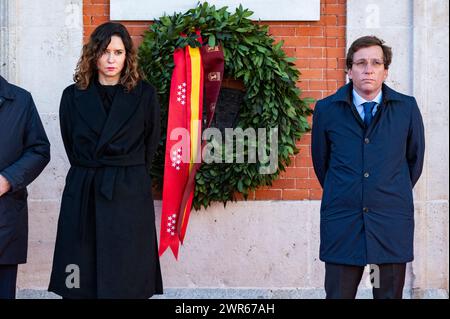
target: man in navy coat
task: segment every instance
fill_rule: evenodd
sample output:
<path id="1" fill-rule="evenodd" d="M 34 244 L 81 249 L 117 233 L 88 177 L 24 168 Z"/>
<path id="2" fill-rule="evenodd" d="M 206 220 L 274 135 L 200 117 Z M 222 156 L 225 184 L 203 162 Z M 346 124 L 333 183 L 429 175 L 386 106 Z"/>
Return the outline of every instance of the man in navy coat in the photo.
<path id="1" fill-rule="evenodd" d="M 351 81 L 332 95 L 317 102 L 314 112 L 312 134 L 312 155 L 315 172 L 323 188 L 320 216 L 320 259 L 325 262 L 325 288 L 327 298 L 354 298 L 366 264 L 373 265 L 373 298 L 402 298 L 405 275 L 406 263 L 413 260 L 414 207 L 412 190 L 421 175 L 425 149 L 423 121 L 415 98 L 398 93 L 384 84 L 392 58 L 392 50 L 375 36 L 365 36 L 354 41 L 348 51 L 346 62 L 347 74 Z"/>
<path id="2" fill-rule="evenodd" d="M 0 299 L 15 299 L 17 271 L 18 264 L 25 263 L 27 255 L 28 223 L 27 194 L 26 186 L 32 182 L 41 172 L 50 160 L 50 145 L 30 93 L 18 87 L 8 83 L 5 79 L 0 76 Z"/>

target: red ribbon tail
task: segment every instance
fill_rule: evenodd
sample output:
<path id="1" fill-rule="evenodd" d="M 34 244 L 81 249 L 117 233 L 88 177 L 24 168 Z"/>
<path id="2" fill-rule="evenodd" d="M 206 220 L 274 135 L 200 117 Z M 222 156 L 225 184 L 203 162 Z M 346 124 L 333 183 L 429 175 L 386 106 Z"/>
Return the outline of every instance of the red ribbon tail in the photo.
<path id="1" fill-rule="evenodd" d="M 176 236 L 171 238 L 174 238 L 172 239 L 168 238 L 165 240 L 161 240 L 160 243 L 159 252 L 159 256 L 162 256 L 169 246 L 176 260 L 178 260 L 179 244 L 180 242 Z"/>
<path id="2" fill-rule="evenodd" d="M 185 237 L 188 224 L 191 211 L 194 194 L 194 191 L 192 191 L 189 196 L 188 200 L 185 207 L 184 221 L 181 225 L 181 228 L 179 232 L 179 239 L 182 245 Z"/>

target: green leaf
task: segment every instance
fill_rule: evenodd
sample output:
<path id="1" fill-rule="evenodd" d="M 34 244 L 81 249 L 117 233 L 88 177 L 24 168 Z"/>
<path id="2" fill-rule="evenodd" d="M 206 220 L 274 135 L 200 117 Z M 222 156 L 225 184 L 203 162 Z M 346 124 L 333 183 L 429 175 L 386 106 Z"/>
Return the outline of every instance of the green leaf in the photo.
<path id="1" fill-rule="evenodd" d="M 238 191 L 242 193 L 244 190 L 244 186 L 242 180 L 239 180 L 237 186 Z"/>
<path id="2" fill-rule="evenodd" d="M 214 35 L 212 33 L 209 37 L 208 41 L 208 45 L 211 47 L 214 47 L 216 44 L 216 39 Z"/>

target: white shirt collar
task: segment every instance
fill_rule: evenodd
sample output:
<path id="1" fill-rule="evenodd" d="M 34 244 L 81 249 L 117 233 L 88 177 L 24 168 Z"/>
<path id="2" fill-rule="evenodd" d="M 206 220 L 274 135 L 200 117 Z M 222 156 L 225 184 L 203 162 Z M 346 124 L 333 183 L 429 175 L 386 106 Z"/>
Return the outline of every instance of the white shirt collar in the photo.
<path id="1" fill-rule="evenodd" d="M 353 102 L 355 106 L 359 106 L 364 103 L 367 102 L 377 102 L 375 103 L 380 104 L 382 100 L 382 93 L 381 89 L 380 91 L 376 97 L 371 101 L 368 101 L 363 98 L 359 95 L 355 89 L 353 89 Z"/>

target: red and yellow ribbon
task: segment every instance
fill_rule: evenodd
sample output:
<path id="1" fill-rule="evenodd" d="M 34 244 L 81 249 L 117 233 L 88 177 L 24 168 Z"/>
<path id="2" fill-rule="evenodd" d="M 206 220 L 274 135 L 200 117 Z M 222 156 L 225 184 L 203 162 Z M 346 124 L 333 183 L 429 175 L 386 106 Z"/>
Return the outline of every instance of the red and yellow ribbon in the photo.
<path id="1" fill-rule="evenodd" d="M 170 95 L 166 145 L 162 211 L 159 254 L 161 256 L 169 246 L 177 259 L 178 257 L 179 245 L 184 240 L 191 210 L 195 187 L 195 175 L 201 164 L 201 154 L 202 146 L 201 142 L 204 86 L 204 61 L 207 73 L 205 97 L 205 101 L 208 112 L 208 124 L 214 113 L 214 109 L 218 96 L 223 73 L 223 52 L 218 48 L 210 48 L 204 45 L 203 49 L 188 47 L 176 49 L 174 53 L 174 59 L 175 67 L 172 75 Z"/>

